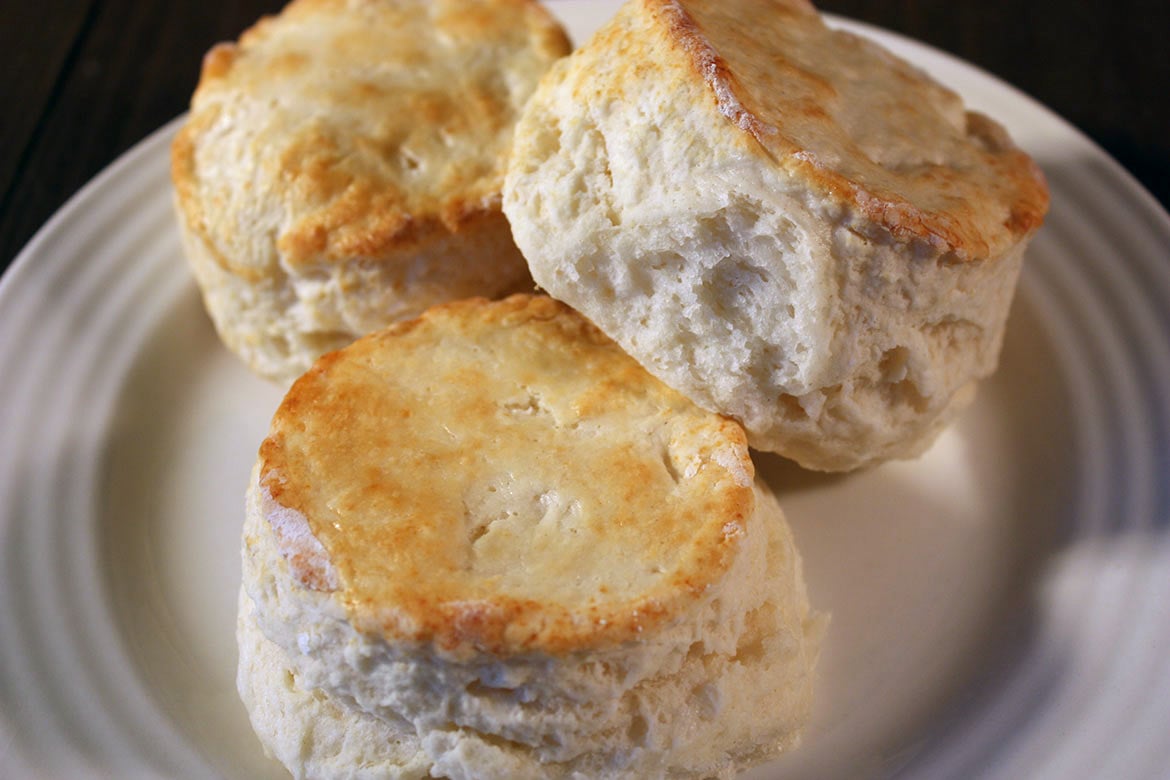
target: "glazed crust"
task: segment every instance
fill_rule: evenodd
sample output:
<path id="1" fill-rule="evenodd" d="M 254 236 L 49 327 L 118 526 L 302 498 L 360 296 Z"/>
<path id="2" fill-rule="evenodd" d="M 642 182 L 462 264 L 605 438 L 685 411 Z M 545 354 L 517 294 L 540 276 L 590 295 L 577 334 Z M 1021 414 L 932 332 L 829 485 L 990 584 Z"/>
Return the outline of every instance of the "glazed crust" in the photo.
<path id="1" fill-rule="evenodd" d="M 542 296 L 515 296 L 495 304 L 480 299 L 444 305 L 326 356 L 294 384 L 277 412 L 260 452 L 260 482 L 268 518 L 301 585 L 338 594 L 354 627 L 395 640 L 432 643 L 445 652 L 556 653 L 621 644 L 687 613 L 733 561 L 753 506 L 753 470 L 743 431 L 736 423 L 699 409 L 653 378 L 591 324 L 564 305 Z"/>
<path id="2" fill-rule="evenodd" d="M 902 240 L 920 239 L 961 261 L 999 255 L 1039 227 L 1048 208 L 1048 187 L 1037 165 L 988 117 L 964 110 L 960 97 L 864 38 L 827 27 L 813 6 L 804 0 L 635 0 L 660 36 L 645 41 L 646 48 L 664 47 L 681 53 L 690 71 L 687 77 L 703 85 L 722 114 L 758 144 L 761 157 L 852 208 Z"/>
<path id="3" fill-rule="evenodd" d="M 499 193 L 516 114 L 548 64 L 569 51 L 567 38 L 545 9 L 530 0 L 423 1 L 413 0 L 295 0 L 279 15 L 262 19 L 235 42 L 217 45 L 206 55 L 189 119 L 173 143 L 172 172 L 180 207 L 189 225 L 205 239 L 224 268 L 239 276 L 261 278 L 269 274 L 278 252 L 247 252 L 255 233 L 272 233 L 282 263 L 292 269 L 362 257 L 372 260 L 415 247 L 437 234 L 473 231 L 482 221 L 500 220 Z"/>

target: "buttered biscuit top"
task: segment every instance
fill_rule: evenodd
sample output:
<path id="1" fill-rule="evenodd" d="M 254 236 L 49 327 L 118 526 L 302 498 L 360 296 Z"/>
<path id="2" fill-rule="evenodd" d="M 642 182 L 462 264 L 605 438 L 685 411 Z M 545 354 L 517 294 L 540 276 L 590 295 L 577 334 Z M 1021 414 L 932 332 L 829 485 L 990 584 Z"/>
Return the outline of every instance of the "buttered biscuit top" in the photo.
<path id="1" fill-rule="evenodd" d="M 735 422 L 701 410 L 656 380 L 578 314 L 546 297 L 516 296 L 495 304 L 479 300 L 437 306 L 418 320 L 399 324 L 325 357 L 294 385 L 278 411 L 261 450 L 260 479 L 267 518 L 295 577 L 307 587 L 339 594 L 353 626 L 395 640 L 431 642 L 445 650 L 467 648 L 496 653 L 589 649 L 621 643 L 685 613 L 730 567 L 754 505 L 752 468 L 743 431 Z"/>
<path id="2" fill-rule="evenodd" d="M 240 248 L 276 237 L 281 260 L 293 267 L 354 256 L 378 256 L 391 247 L 410 245 L 436 230 L 451 231 L 498 208 L 499 192 L 516 113 L 549 63 L 568 50 L 564 34 L 548 15 L 527 0 L 296 0 L 278 16 L 260 21 L 235 44 L 222 44 L 207 54 L 189 121 L 177 140 L 173 174 L 183 208 L 196 211 L 194 222 L 223 252 L 220 261 L 238 271 L 277 259 L 273 252 L 248 253 Z"/>
<path id="3" fill-rule="evenodd" d="M 812 186 L 851 206 L 901 239 L 922 238 L 964 260 L 997 254 L 1039 226 L 1047 209 L 1048 193 L 1041 172 L 996 123 L 981 114 L 967 111 L 958 95 L 930 79 L 923 72 L 862 37 L 828 27 L 808 0 L 636 0 L 666 33 L 672 47 L 681 52 L 695 78 L 702 81 L 721 113 L 760 145 L 761 158 L 806 180 Z"/>

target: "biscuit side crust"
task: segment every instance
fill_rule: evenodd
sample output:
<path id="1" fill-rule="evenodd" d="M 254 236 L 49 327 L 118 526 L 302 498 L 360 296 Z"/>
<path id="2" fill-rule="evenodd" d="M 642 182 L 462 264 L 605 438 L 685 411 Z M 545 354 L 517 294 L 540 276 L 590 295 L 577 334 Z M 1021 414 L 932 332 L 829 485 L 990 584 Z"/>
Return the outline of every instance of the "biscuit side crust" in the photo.
<path id="1" fill-rule="evenodd" d="M 654 776 L 723 778 L 796 745 L 810 711 L 817 655 L 827 619 L 809 608 L 795 543 L 774 497 L 758 482 L 756 509 L 748 525 L 746 546 L 726 578 L 686 617 L 637 641 L 598 651 L 452 659 L 425 645 L 397 642 L 356 630 L 334 593 L 308 589 L 296 578 L 265 515 L 258 483 L 250 489 L 244 533 L 244 598 L 241 602 L 240 688 L 262 740 L 293 769 L 331 758 L 338 734 L 351 733 L 349 760 L 365 765 L 386 749 L 366 729 L 397 745 L 403 740 L 434 766 L 436 775 L 493 778 L 577 776 L 627 778 Z M 274 706 L 272 702 L 310 696 L 318 703 L 312 711 L 325 717 L 320 723 L 299 708 Z M 269 660 L 259 665 L 248 648 L 261 644 Z"/>

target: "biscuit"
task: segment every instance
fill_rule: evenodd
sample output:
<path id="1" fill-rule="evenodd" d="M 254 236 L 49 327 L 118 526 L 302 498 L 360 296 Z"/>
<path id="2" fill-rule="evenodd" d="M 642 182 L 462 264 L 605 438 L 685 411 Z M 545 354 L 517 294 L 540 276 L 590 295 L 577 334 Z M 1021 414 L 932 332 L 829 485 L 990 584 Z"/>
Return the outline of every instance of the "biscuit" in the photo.
<path id="1" fill-rule="evenodd" d="M 402 726 L 397 729 L 374 717 L 349 707 L 345 703 L 301 687 L 281 650 L 264 636 L 252 614 L 253 605 L 241 588 L 237 634 L 240 661 L 237 687 L 257 731 L 265 735 L 264 746 L 269 755 L 292 769 L 296 777 L 315 778 L 363 777 L 408 780 L 427 777 L 430 764 L 411 731 Z"/>
<path id="2" fill-rule="evenodd" d="M 809 712 L 822 618 L 810 610 L 793 537 L 773 496 L 756 480 L 741 426 L 702 410 L 656 380 L 581 316 L 547 297 L 516 296 L 494 304 L 481 300 L 446 304 L 325 357 L 294 384 L 274 417 L 249 490 L 243 546 L 240 689 L 262 742 L 299 777 L 345 754 L 352 765 L 401 760 L 404 774 L 424 765 L 435 776 L 493 778 L 600 776 L 723 777 L 796 744 Z M 316 700 L 311 718 L 292 702 Z"/>
<path id="3" fill-rule="evenodd" d="M 172 144 L 172 177 L 183 246 L 212 320 L 224 343 L 260 375 L 285 383 L 303 372 L 317 356 L 391 322 L 414 316 L 434 303 L 475 295 L 492 297 L 532 286 L 500 208 L 502 179 L 517 114 L 549 64 L 570 50 L 565 33 L 535 0 L 295 0 L 277 16 L 264 18 L 233 43 L 217 45 L 206 56 L 189 115 Z"/>
<path id="4" fill-rule="evenodd" d="M 800 0 L 631 0 L 590 41 L 547 73 L 521 118 L 505 183 L 504 209 L 538 286 L 582 312 L 655 375 L 699 404 L 742 421 L 753 447 L 779 453 L 817 470 L 842 470 L 920 454 L 972 396 L 975 382 L 994 370 L 1024 251 L 1047 211 L 1048 191 L 1040 170 L 990 118 L 965 110 L 960 97 L 864 37 L 827 28 L 813 6 Z"/>

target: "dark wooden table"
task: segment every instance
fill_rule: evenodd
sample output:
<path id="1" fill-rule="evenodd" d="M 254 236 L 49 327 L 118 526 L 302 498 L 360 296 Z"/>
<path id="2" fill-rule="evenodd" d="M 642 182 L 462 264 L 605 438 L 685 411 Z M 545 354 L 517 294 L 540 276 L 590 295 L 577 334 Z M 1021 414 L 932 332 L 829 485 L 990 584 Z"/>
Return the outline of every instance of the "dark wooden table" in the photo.
<path id="1" fill-rule="evenodd" d="M 233 38 L 261 14 L 278 10 L 282 0 L 4 0 L 0 14 L 0 197 L 0 269 L 5 269 L 37 229 L 84 183 L 147 134 L 185 110 L 203 52 L 216 41 Z M 978 65 L 1029 93 L 1083 130 L 1123 164 L 1166 206 L 1170 195 L 1170 2 L 1157 0 L 823 0 L 823 10 L 859 19 L 923 40 Z"/>

